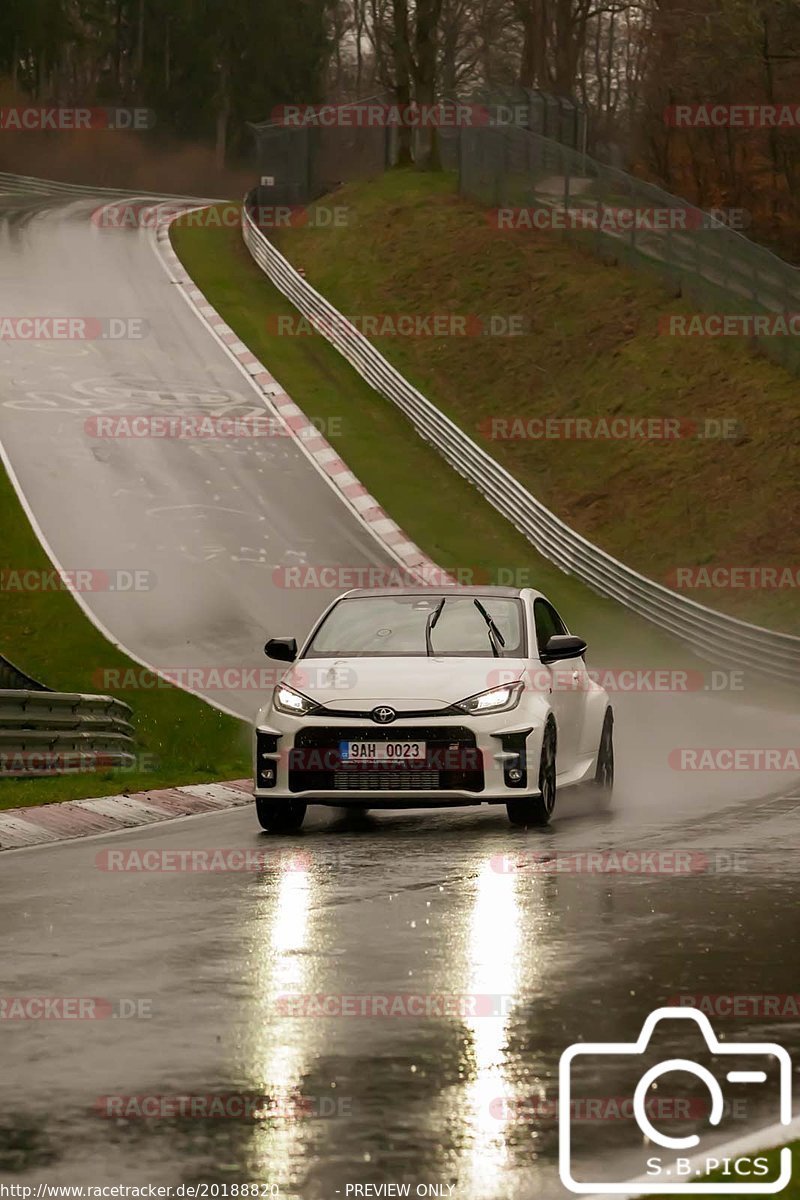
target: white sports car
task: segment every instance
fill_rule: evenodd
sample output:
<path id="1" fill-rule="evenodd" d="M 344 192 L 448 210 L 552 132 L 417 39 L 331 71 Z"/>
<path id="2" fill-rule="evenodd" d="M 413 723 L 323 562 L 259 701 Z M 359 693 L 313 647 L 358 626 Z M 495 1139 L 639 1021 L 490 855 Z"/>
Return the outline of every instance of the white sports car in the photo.
<path id="1" fill-rule="evenodd" d="M 270 703 L 257 714 L 254 732 L 255 803 L 262 828 L 276 833 L 300 828 L 309 803 L 354 808 L 411 808 L 504 803 L 514 825 L 545 825 L 552 816 L 558 789 L 590 781 L 606 797 L 614 784 L 613 715 L 607 692 L 589 677 L 584 660 L 586 642 L 570 634 L 552 604 L 535 590 L 498 587 L 421 587 L 348 591 L 327 608 L 299 652 L 294 638 L 272 638 L 264 647 L 268 657 L 293 664 L 276 687 Z"/>

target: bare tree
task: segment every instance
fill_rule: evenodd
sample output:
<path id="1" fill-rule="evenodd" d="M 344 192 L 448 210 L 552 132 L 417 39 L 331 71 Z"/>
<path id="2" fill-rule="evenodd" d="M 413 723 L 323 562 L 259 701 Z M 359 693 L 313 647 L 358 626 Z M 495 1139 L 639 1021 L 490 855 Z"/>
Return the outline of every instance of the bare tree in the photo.
<path id="1" fill-rule="evenodd" d="M 437 70 L 437 35 L 442 12 L 443 0 L 416 0 L 414 30 L 414 52 L 412 56 L 412 64 L 415 86 L 415 98 L 423 113 L 432 112 L 436 100 Z M 417 165 L 425 169 L 438 169 L 440 165 L 438 132 L 434 122 L 422 120 L 417 146 Z"/>
<path id="2" fill-rule="evenodd" d="M 408 165 L 412 162 L 411 129 L 405 117 L 410 112 L 412 79 L 414 72 L 413 54 L 411 42 L 408 0 L 393 0 L 393 31 L 392 48 L 394 64 L 394 94 L 400 117 L 398 152 L 398 165 Z"/>

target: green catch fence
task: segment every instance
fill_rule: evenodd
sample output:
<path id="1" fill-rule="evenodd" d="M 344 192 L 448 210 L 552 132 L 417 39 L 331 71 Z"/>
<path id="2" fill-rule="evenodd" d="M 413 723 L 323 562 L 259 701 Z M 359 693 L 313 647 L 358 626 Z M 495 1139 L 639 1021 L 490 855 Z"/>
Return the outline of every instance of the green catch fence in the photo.
<path id="1" fill-rule="evenodd" d="M 654 272 L 675 294 L 689 298 L 701 313 L 719 315 L 720 321 L 703 324 L 706 331 L 719 332 L 725 315 L 728 329 L 737 329 L 764 353 L 796 373 L 800 373 L 800 329 L 800 271 L 733 229 L 724 214 L 710 214 L 650 183 L 593 159 L 581 150 L 527 130 L 510 125 L 460 129 L 458 165 L 460 193 L 498 211 L 497 222 L 510 228 L 553 228 L 604 258 Z"/>

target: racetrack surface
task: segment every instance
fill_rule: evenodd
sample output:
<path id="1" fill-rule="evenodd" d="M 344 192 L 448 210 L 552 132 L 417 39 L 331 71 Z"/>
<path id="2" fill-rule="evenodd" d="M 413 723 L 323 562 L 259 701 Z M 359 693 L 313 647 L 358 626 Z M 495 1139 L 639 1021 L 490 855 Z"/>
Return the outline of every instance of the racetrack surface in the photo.
<path id="1" fill-rule="evenodd" d="M 301 633 L 336 592 L 283 591 L 274 581 L 275 571 L 300 564 L 393 565 L 383 549 L 339 500 L 290 437 L 229 440 L 100 438 L 87 431 L 85 422 L 103 414 L 175 415 L 188 410 L 214 416 L 265 416 L 262 398 L 181 297 L 153 249 L 150 230 L 105 229 L 90 218 L 106 200 L 23 200 L 15 196 L 4 201 L 0 231 L 5 311 L 18 316 L 128 317 L 146 322 L 146 337 L 116 340 L 4 341 L 0 353 L 0 435 L 23 493 L 61 565 L 66 568 L 138 571 L 145 589 L 83 594 L 93 612 L 118 641 L 155 667 L 172 671 L 213 667 L 264 667 L 264 634 Z M 257 694 L 213 689 L 209 697 L 250 718 L 258 706 Z"/>
<path id="2" fill-rule="evenodd" d="M 76 1184 L 269 1181 L 285 1196 L 332 1197 L 365 1183 L 436 1184 L 463 1198 L 559 1196 L 555 1113 L 558 1055 L 574 1039 L 631 1040 L 649 1011 L 680 995 L 772 997 L 796 993 L 800 938 L 796 911 L 799 788 L 775 773 L 676 772 L 667 759 L 680 746 L 796 746 L 797 717 L 729 694 L 616 696 L 619 782 L 612 810 L 600 812 L 592 795 L 563 795 L 549 831 L 513 831 L 500 808 L 354 815 L 315 809 L 301 834 L 276 840 L 260 834 L 250 809 L 56 846 L 4 853 L 0 867 L 0 953 L 3 997 L 101 997 L 140 1014 L 114 1020 L 0 1020 L 0 1181 Z M 229 413 L 264 409 L 255 391 L 186 305 L 153 252 L 148 231 L 100 230 L 88 218 L 98 202 L 36 196 L 2 201 L 3 312 L 19 315 L 138 316 L 150 324 L 141 341 L 3 342 L 0 351 L 0 437 L 34 517 L 62 566 L 152 570 L 158 584 L 148 592 L 90 593 L 83 598 L 116 639 L 154 666 L 262 666 L 264 633 L 302 635 L 331 594 L 276 587 L 274 568 L 294 564 L 386 565 L 385 553 L 288 438 L 228 443 L 92 439 L 83 422 L 100 412 L 174 412 L 182 405 Z M 110 1118 L 97 1111 L 99 1096 L 270 1095 L 277 1104 L 272 1119 Z M 286 1014 L 278 999 L 289 992 L 324 996 L 467 997 L 493 1013 L 353 1017 Z M 269 858 L 264 871 L 107 870 L 106 850 L 261 849 Z M 629 1124 L 607 1115 L 581 1123 L 580 1162 L 623 1179 L 640 1171 Z M 800 1017 L 764 1006 L 714 1022 L 731 1039 L 775 1040 L 798 1049 Z M 730 1114 L 733 1132 L 776 1118 L 766 1094 Z M 248 717 L 261 698 L 249 691 L 223 694 L 225 705 Z M 623 1082 L 588 1075 L 589 1097 L 614 1099 Z M 624 874 L 615 860 L 574 858 L 579 851 L 633 851 Z M 666 1046 L 680 1056 L 689 1052 L 682 1027 L 671 1027 Z"/>

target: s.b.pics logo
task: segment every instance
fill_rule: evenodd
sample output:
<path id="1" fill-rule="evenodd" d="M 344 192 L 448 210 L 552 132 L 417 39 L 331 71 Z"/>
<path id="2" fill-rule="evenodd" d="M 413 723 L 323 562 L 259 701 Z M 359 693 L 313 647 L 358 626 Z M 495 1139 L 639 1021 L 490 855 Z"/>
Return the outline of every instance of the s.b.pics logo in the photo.
<path id="1" fill-rule="evenodd" d="M 762 1148 L 781 1144 L 783 1128 L 791 1123 L 791 1061 L 787 1050 L 774 1043 L 719 1041 L 707 1017 L 696 1008 L 661 1008 L 647 1016 L 637 1041 L 629 1043 L 575 1043 L 562 1053 L 559 1071 L 560 1178 L 565 1187 L 578 1194 L 775 1194 L 787 1186 L 792 1177 L 792 1151 L 786 1146 L 779 1153 L 777 1170 Z M 631 1149 L 641 1149 L 641 1173 L 633 1180 L 609 1180 L 593 1161 L 595 1147 L 576 1117 L 589 1094 L 595 1094 L 599 1089 L 616 1099 L 618 1109 L 628 1117 Z M 723 1141 L 722 1149 L 701 1150 L 701 1136 L 711 1130 Z M 771 1127 L 770 1132 L 742 1137 L 742 1120 Z M 690 1046 L 691 1057 L 675 1054 L 676 1041 L 682 1047 Z M 664 1104 L 664 1099 L 674 1098 L 680 1103 Z M 621 1138 L 618 1150 L 626 1149 Z"/>

